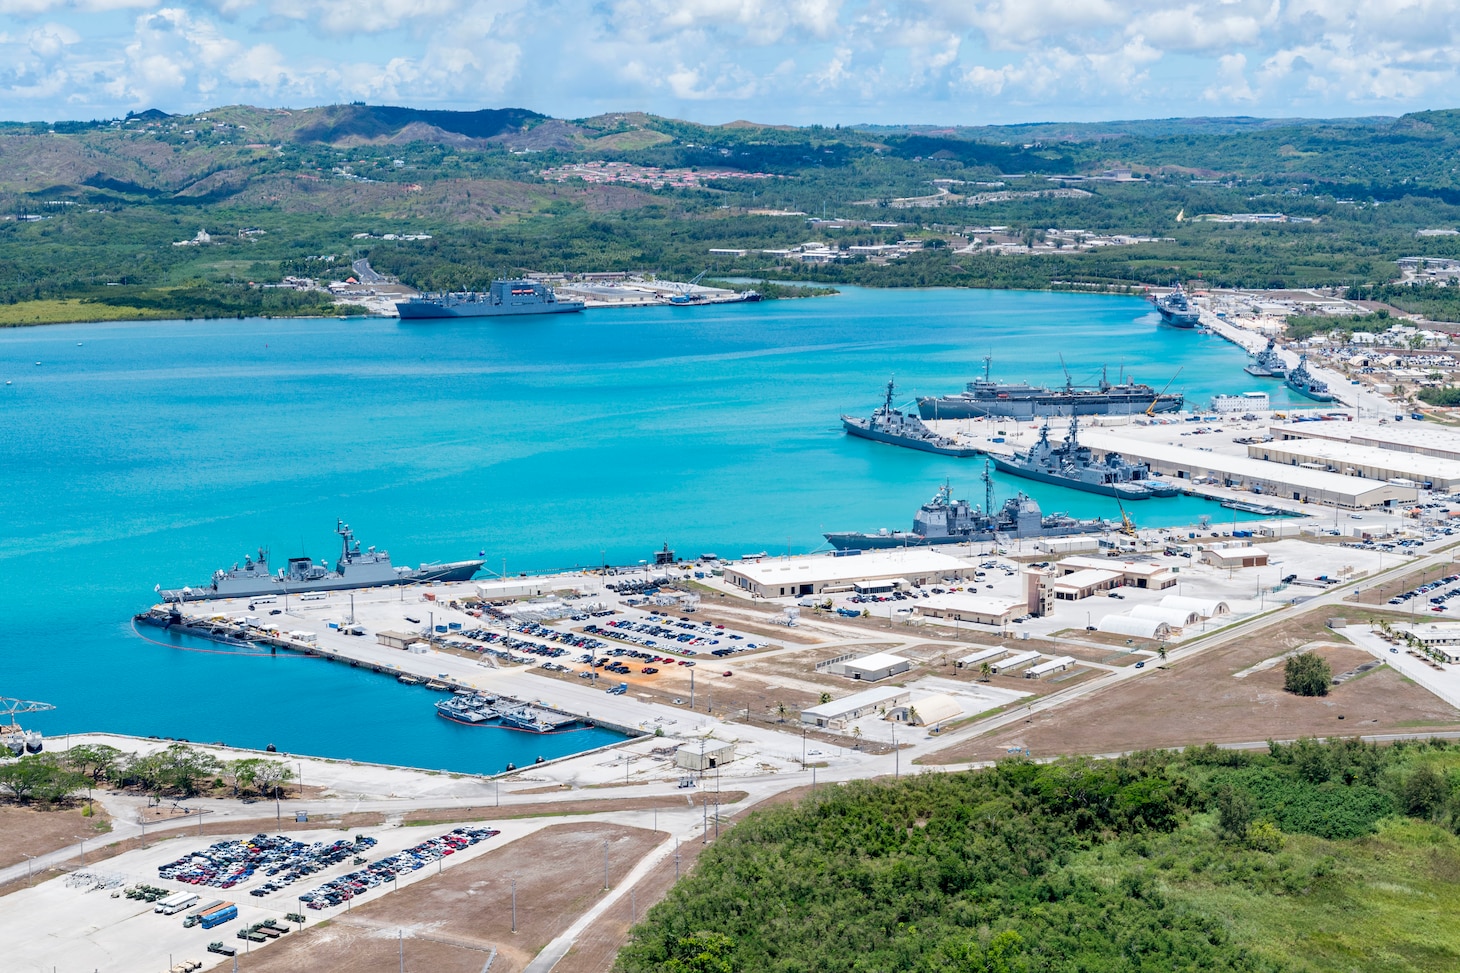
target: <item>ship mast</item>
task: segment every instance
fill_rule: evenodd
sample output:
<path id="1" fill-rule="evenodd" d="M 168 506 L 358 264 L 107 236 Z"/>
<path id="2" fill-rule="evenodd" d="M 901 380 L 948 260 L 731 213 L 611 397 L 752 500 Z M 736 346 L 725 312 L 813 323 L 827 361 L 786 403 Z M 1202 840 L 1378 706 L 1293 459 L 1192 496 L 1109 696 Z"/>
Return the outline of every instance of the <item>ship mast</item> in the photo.
<path id="1" fill-rule="evenodd" d="M 990 461 L 986 458 L 984 470 L 981 477 L 985 486 L 985 507 L 984 512 L 985 516 L 991 517 L 994 499 L 993 482 L 990 473 Z"/>
<path id="2" fill-rule="evenodd" d="M 890 416 L 893 409 L 893 402 L 895 386 L 895 376 L 890 378 L 886 388 L 883 410 L 885 416 Z"/>

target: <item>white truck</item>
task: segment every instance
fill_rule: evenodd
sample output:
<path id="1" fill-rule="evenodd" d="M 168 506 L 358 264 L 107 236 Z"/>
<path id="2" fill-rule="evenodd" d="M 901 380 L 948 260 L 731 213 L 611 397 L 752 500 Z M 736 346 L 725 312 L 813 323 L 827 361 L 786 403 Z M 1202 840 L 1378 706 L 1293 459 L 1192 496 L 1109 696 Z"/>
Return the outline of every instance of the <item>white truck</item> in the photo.
<path id="1" fill-rule="evenodd" d="M 200 898 L 199 894 L 188 892 L 179 892 L 158 902 L 154 908 L 154 912 L 166 915 L 173 915 L 197 904 Z"/>

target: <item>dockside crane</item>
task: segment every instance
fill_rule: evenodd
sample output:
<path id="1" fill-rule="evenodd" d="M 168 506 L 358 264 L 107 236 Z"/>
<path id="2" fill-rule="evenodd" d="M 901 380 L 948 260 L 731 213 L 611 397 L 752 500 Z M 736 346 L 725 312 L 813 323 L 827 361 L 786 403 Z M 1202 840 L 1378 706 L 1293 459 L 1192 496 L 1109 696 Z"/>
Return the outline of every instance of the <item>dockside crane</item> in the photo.
<path id="1" fill-rule="evenodd" d="M 1177 371 L 1156 396 L 1146 411 L 1145 415 L 1149 418 L 1153 417 L 1155 413 L 1156 407 L 1159 403 L 1161 398 L 1174 382 L 1181 372 L 1184 366 L 1177 368 Z"/>
<path id="2" fill-rule="evenodd" d="M 672 304 L 686 304 L 694 302 L 693 290 L 707 274 L 709 270 L 703 270 L 687 283 L 675 286 L 679 293 L 669 298 Z"/>

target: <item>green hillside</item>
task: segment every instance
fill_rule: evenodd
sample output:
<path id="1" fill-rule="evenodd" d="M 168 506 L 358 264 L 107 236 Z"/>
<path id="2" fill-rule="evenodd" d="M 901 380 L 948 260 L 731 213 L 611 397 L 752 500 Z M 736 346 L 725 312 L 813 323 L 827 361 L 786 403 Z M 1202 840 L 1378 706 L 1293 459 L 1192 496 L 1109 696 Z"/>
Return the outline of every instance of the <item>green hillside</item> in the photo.
<path id="1" fill-rule="evenodd" d="M 755 813 L 708 848 L 692 874 L 649 912 L 618 959 L 620 973 L 911 971 L 1297 971 L 1449 971 L 1460 967 L 1460 933 L 1452 920 L 1460 900 L 1460 809 L 1455 798 L 1460 752 L 1440 743 L 1379 748 L 1357 743 L 1303 741 L 1262 755 L 1202 748 L 1183 754 L 1149 753 L 1111 762 L 1007 763 L 983 772 L 923 776 L 822 788 L 814 800 Z"/>

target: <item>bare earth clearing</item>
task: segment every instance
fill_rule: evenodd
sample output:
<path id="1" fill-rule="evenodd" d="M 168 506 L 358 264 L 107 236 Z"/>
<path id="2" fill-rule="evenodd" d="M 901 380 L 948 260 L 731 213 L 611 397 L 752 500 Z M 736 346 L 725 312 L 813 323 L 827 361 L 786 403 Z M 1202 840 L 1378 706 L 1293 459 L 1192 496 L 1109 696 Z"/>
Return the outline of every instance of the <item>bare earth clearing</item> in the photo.
<path id="1" fill-rule="evenodd" d="M 351 911 L 333 920 L 291 935 L 254 957 L 240 955 L 239 969 L 269 973 L 372 973 L 400 969 L 400 931 L 404 931 L 406 969 L 436 973 L 479 973 L 494 945 L 498 950 L 492 971 L 520 971 L 545 945 L 562 932 L 602 895 L 604 842 L 608 841 L 609 882 L 616 883 L 665 836 L 646 830 L 596 823 L 555 825 Z M 511 880 L 516 878 L 518 933 L 511 932 Z M 667 867 L 673 880 L 672 856 Z"/>
<path id="2" fill-rule="evenodd" d="M 1385 666 L 1333 689 L 1328 697 L 1302 698 L 1284 692 L 1282 663 L 1237 679 L 1234 674 L 1309 643 L 1329 661 L 1336 675 L 1374 658 L 1366 652 L 1333 644 L 1335 633 L 1324 630 L 1319 619 L 1304 615 L 1262 633 L 1261 637 L 1205 651 L 1195 659 L 1094 694 L 1047 714 L 1041 714 L 933 755 L 927 763 L 950 763 L 998 759 L 1015 747 L 1027 747 L 1033 757 L 1060 754 L 1096 754 L 1214 742 L 1227 743 L 1315 736 L 1349 736 L 1429 729 L 1454 729 L 1460 713 Z"/>

